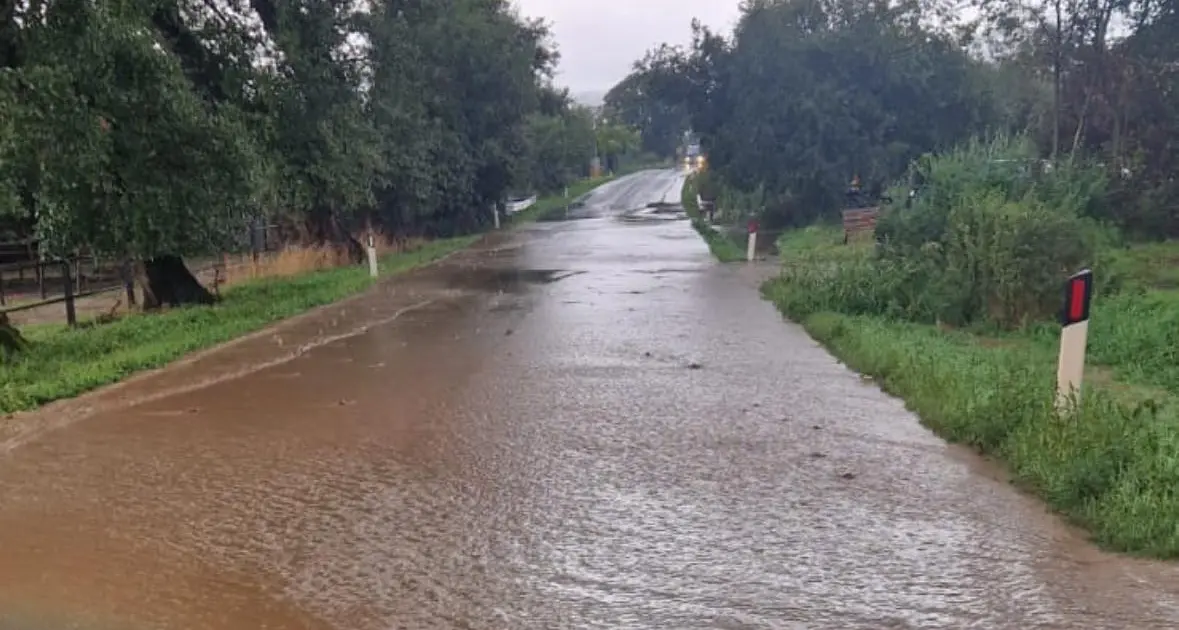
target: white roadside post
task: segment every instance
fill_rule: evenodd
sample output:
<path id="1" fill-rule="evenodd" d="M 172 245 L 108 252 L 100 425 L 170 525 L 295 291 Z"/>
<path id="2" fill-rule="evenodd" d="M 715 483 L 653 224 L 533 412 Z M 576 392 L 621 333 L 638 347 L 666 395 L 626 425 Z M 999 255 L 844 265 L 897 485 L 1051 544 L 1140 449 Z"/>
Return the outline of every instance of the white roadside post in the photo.
<path id="1" fill-rule="evenodd" d="M 758 223 L 756 219 L 751 219 L 748 224 L 747 262 L 754 262 L 758 227 Z"/>
<path id="2" fill-rule="evenodd" d="M 495 203 L 493 206 L 493 215 L 494 227 L 497 231 L 500 227 L 499 203 Z"/>
<path id="3" fill-rule="evenodd" d="M 375 236 L 370 232 L 367 237 L 367 242 L 366 251 L 370 274 L 370 276 L 374 278 L 378 276 L 378 265 L 377 254 L 375 244 Z"/>
<path id="4" fill-rule="evenodd" d="M 1062 324 L 1057 383 L 1057 409 L 1062 414 L 1075 411 L 1079 404 L 1085 364 L 1085 358 L 1093 281 L 1093 274 L 1091 270 L 1085 269 L 1070 277 L 1066 283 L 1065 301 L 1061 316 Z"/>

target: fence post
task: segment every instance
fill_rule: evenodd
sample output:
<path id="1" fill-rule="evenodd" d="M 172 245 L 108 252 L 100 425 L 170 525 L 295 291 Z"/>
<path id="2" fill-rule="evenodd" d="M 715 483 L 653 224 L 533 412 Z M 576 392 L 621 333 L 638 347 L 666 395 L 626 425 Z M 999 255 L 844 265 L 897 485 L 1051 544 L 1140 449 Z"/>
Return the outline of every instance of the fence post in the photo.
<path id="1" fill-rule="evenodd" d="M 371 230 L 367 236 L 367 242 L 366 253 L 371 277 L 376 278 L 379 274 L 379 268 L 376 249 L 375 246 L 375 239 Z"/>
<path id="2" fill-rule="evenodd" d="M 44 269 L 43 261 L 38 258 L 35 263 L 35 267 L 37 280 L 41 299 L 47 299 L 47 289 L 45 284 Z"/>
<path id="3" fill-rule="evenodd" d="M 758 228 L 758 221 L 755 219 L 750 219 L 747 228 L 748 235 L 747 244 L 747 253 L 746 258 L 748 262 L 753 262 L 755 258 L 756 245 Z"/>
<path id="4" fill-rule="evenodd" d="M 132 262 L 129 260 L 124 260 L 122 267 L 122 277 L 126 294 L 128 310 L 136 306 L 136 301 L 134 289 L 134 274 L 132 268 Z"/>
<path id="5" fill-rule="evenodd" d="M 76 326 L 77 323 L 74 296 L 74 289 L 73 280 L 71 277 L 71 262 L 67 260 L 61 263 L 62 268 L 64 295 L 65 299 L 67 323 L 71 327 Z"/>
<path id="6" fill-rule="evenodd" d="M 251 218 L 249 225 L 249 236 L 252 259 L 254 263 L 258 262 L 260 254 L 259 250 L 260 240 L 258 232 L 258 227 L 259 221 L 255 218 Z"/>

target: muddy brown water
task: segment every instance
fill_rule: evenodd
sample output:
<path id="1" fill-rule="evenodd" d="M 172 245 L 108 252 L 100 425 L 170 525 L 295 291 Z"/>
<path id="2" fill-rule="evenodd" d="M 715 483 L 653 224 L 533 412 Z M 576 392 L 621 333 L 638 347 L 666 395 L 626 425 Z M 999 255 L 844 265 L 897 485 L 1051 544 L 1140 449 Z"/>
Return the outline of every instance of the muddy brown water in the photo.
<path id="1" fill-rule="evenodd" d="M 935 439 L 897 402 L 843 367 L 756 295 L 767 266 L 718 266 L 686 221 L 622 222 L 616 217 L 662 193 L 672 175 L 649 171 L 614 183 L 590 198 L 581 221 L 532 226 L 395 281 L 364 296 L 100 393 L 4 421 L 0 435 L 0 627 L 105 629 L 678 628 L 1161 628 L 1179 625 L 1179 579 L 1173 566 L 1104 555 L 977 459 Z"/>

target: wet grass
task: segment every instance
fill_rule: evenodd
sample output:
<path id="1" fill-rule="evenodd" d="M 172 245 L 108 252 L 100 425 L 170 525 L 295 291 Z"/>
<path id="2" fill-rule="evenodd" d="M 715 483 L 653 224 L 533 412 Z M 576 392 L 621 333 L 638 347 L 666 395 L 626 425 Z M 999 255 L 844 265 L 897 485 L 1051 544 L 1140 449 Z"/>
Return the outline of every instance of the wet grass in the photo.
<path id="1" fill-rule="evenodd" d="M 744 261 L 747 253 L 736 243 L 720 231 L 714 229 L 701 214 L 697 200 L 697 191 L 693 177 L 688 177 L 685 183 L 682 194 L 682 204 L 691 221 L 693 228 L 698 232 L 708 245 L 711 252 L 720 262 L 726 263 Z"/>
<path id="2" fill-rule="evenodd" d="M 1081 407 L 1076 415 L 1062 419 L 1053 410 L 1058 327 L 1045 323 L 1019 331 L 960 330 L 833 311 L 834 300 L 790 279 L 804 277 L 792 272 L 763 286 L 764 295 L 852 368 L 874 377 L 885 390 L 904 399 L 927 426 L 949 441 L 965 444 L 1006 463 L 1016 483 L 1039 496 L 1067 518 L 1089 530 L 1097 543 L 1116 551 L 1162 558 L 1179 558 L 1179 377 L 1179 292 L 1153 287 L 1095 299 L 1091 324 L 1089 368 Z M 784 264 L 807 268 L 807 273 L 821 274 L 845 264 L 862 264 L 871 249 L 841 246 L 830 229 L 814 228 L 785 235 L 779 242 Z M 1141 272 L 1128 274 L 1140 287 L 1154 283 L 1153 276 Z M 1129 251 L 1126 258 L 1139 261 L 1154 256 Z M 1139 268 L 1159 269 L 1148 263 Z"/>

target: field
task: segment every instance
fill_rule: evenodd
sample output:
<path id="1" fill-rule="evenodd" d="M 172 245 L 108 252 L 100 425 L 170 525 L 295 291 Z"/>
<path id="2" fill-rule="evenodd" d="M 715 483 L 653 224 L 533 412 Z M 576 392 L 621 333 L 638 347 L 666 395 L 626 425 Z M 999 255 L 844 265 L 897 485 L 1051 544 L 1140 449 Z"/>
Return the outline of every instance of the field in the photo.
<path id="1" fill-rule="evenodd" d="M 1179 243 L 1111 247 L 1099 253 L 1104 266 L 1094 267 L 1099 289 L 1093 304 L 1087 372 L 1081 407 L 1075 416 L 1059 417 L 1053 408 L 1059 325 L 1040 320 L 1004 330 L 984 323 L 955 328 L 941 323 L 916 323 L 903 317 L 875 313 L 859 300 L 873 292 L 858 284 L 874 278 L 871 274 L 843 273 L 847 269 L 872 267 L 873 245 L 842 245 L 838 227 L 813 227 L 785 234 L 779 242 L 784 274 L 763 286 L 764 295 L 852 368 L 875 377 L 884 389 L 904 399 L 928 427 L 950 441 L 966 444 L 1007 464 L 1017 485 L 1039 495 L 1068 519 L 1088 529 L 1099 544 L 1117 551 L 1163 558 L 1179 557 L 1179 386 L 1179 277 L 1173 263 L 1179 259 Z"/>

